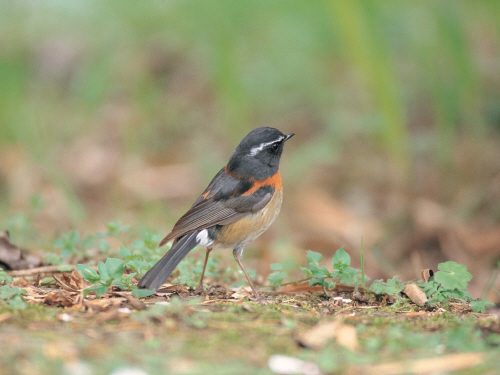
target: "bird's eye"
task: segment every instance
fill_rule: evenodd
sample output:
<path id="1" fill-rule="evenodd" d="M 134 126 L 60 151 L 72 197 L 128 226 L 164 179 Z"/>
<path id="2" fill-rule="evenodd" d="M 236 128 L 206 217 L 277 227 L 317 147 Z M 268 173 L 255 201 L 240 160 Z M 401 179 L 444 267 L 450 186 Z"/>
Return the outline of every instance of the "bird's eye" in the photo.
<path id="1" fill-rule="evenodd" d="M 276 152 L 278 150 L 279 146 L 279 144 L 277 143 L 273 143 L 271 147 L 272 151 Z"/>

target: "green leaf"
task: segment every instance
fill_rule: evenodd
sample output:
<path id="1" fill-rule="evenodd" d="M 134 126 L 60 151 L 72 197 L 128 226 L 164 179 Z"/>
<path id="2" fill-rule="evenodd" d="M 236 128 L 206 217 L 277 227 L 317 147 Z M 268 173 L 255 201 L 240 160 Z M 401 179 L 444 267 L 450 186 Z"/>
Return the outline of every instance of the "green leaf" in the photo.
<path id="1" fill-rule="evenodd" d="M 103 284 L 110 284 L 112 280 L 111 279 L 107 268 L 105 264 L 101 261 L 100 260 L 97 266 L 99 274 L 99 281 Z"/>
<path id="2" fill-rule="evenodd" d="M 87 249 L 93 247 L 94 245 L 94 236 L 88 235 L 90 236 L 86 236 L 81 242 L 81 246 L 83 249 Z"/>
<path id="3" fill-rule="evenodd" d="M 322 286 L 326 286 L 324 278 L 316 278 L 314 277 L 309 280 L 309 285 L 312 286 L 318 285 Z"/>
<path id="4" fill-rule="evenodd" d="M 87 265 L 83 264 L 77 264 L 75 267 L 77 271 L 81 273 L 83 278 L 88 282 L 93 284 L 99 281 L 100 277 L 96 270 L 95 270 Z"/>
<path id="5" fill-rule="evenodd" d="M 145 289 L 139 289 L 137 288 L 132 290 L 132 295 L 136 298 L 141 299 L 139 298 L 144 298 L 148 296 L 152 295 L 157 291 L 153 290 Z"/>
<path id="6" fill-rule="evenodd" d="M 396 275 L 392 279 L 388 279 L 385 283 L 382 279 L 376 280 L 370 285 L 369 290 L 376 294 L 386 294 L 395 296 L 399 294 L 399 292 L 403 289 L 403 285 L 401 281 L 400 281 Z"/>
<path id="7" fill-rule="evenodd" d="M 327 284 L 327 288 L 330 290 L 333 290 L 335 287 L 336 283 L 333 281 L 329 281 L 325 284 Z"/>
<path id="8" fill-rule="evenodd" d="M 334 269 L 336 269 L 340 268 L 344 265 L 345 265 L 349 266 L 351 262 L 351 258 L 350 258 L 349 254 L 344 251 L 343 247 L 341 247 L 341 248 L 337 250 L 332 259 L 332 264 Z"/>
<path id="9" fill-rule="evenodd" d="M 131 227 L 127 226 L 123 226 L 120 221 L 113 221 L 106 224 L 106 227 L 109 233 L 114 236 L 118 235 L 119 233 L 123 233 L 129 231 Z"/>
<path id="10" fill-rule="evenodd" d="M 47 277 L 43 278 L 40 282 L 41 285 L 44 285 L 55 284 L 55 281 L 53 277 Z"/>
<path id="11" fill-rule="evenodd" d="M 124 271 L 125 265 L 125 264 L 124 260 L 120 259 L 112 258 L 107 258 L 105 265 L 108 272 L 109 278 L 112 280 L 120 279 L 122 276 Z"/>
<path id="12" fill-rule="evenodd" d="M 87 288 L 84 290 L 84 294 L 85 296 L 89 294 L 92 291 L 96 292 L 96 296 L 97 298 L 101 298 L 103 294 L 105 294 L 108 290 L 109 286 L 108 285 L 104 285 L 100 284 L 99 285 L 95 285 Z"/>
<path id="13" fill-rule="evenodd" d="M 139 240 L 137 240 L 132 242 L 132 247 L 137 248 L 135 249 L 140 249 L 146 246 L 144 242 L 145 241 Z"/>
<path id="14" fill-rule="evenodd" d="M 311 277 L 312 275 L 312 274 L 309 268 L 307 267 L 302 267 L 301 265 L 300 269 L 304 274 L 306 278 Z"/>
<path id="15" fill-rule="evenodd" d="M 62 258 L 60 254 L 58 254 L 49 252 L 44 254 L 44 259 L 48 264 L 53 265 L 60 265 L 64 263 L 64 259 Z"/>
<path id="16" fill-rule="evenodd" d="M 370 285 L 368 289 L 372 292 L 376 294 L 384 294 L 387 289 L 386 290 L 386 285 L 384 284 L 382 279 L 378 280 L 374 280 L 374 282 Z"/>
<path id="17" fill-rule="evenodd" d="M 104 240 L 100 240 L 98 245 L 99 249 L 106 253 L 110 251 L 111 246 L 108 242 Z"/>
<path id="18" fill-rule="evenodd" d="M 486 309 L 486 308 L 490 307 L 495 306 L 495 304 L 491 302 L 486 300 L 478 299 L 479 300 L 474 300 L 470 301 L 470 305 L 472 309 L 476 312 L 480 313 L 484 313 Z"/>
<path id="19" fill-rule="evenodd" d="M 287 272 L 282 272 L 274 272 L 269 275 L 267 279 L 270 284 L 274 286 L 278 286 L 282 284 L 283 280 L 287 275 Z"/>
<path id="20" fill-rule="evenodd" d="M 316 278 L 320 278 L 331 277 L 331 275 L 327 268 L 324 266 L 319 267 L 313 264 L 310 264 L 310 269 L 312 273 L 312 276 Z"/>
<path id="21" fill-rule="evenodd" d="M 7 300 L 8 300 L 17 296 L 22 296 L 20 295 L 26 294 L 26 290 L 18 288 L 13 288 L 9 285 L 2 285 L 4 286 L 0 286 L 0 299 Z"/>
<path id="22" fill-rule="evenodd" d="M 8 305 L 17 310 L 22 310 L 26 308 L 27 307 L 26 303 L 23 298 L 19 295 L 17 295 L 12 299 L 7 301 Z"/>
<path id="23" fill-rule="evenodd" d="M 131 251 L 129 249 L 122 247 L 120 247 L 119 250 L 119 254 L 124 258 L 126 258 L 132 255 Z"/>
<path id="24" fill-rule="evenodd" d="M 11 283 L 13 279 L 4 271 L 0 268 L 0 283 Z"/>
<path id="25" fill-rule="evenodd" d="M 61 272 L 71 272 L 73 268 L 73 266 L 69 265 L 61 265 L 58 267 L 58 271 Z"/>
<path id="26" fill-rule="evenodd" d="M 274 271 L 282 270 L 283 269 L 283 265 L 280 263 L 273 263 L 275 264 L 271 264 L 270 267 L 271 270 Z"/>
<path id="27" fill-rule="evenodd" d="M 464 290 L 467 288 L 468 282 L 472 279 L 472 275 L 468 272 L 466 266 L 458 264 L 452 261 L 449 261 L 444 263 L 440 263 L 438 266 L 438 270 L 434 275 L 434 280 L 439 283 L 440 283 L 442 287 L 449 290 L 454 289 Z"/>
<path id="28" fill-rule="evenodd" d="M 321 261 L 323 256 L 320 253 L 309 250 L 306 256 L 306 259 L 309 264 L 317 264 Z"/>

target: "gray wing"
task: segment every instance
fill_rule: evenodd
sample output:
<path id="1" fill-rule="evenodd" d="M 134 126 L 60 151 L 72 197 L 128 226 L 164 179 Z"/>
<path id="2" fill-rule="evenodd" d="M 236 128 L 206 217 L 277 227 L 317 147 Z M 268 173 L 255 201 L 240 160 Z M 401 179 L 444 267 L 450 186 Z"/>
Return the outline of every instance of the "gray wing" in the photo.
<path id="1" fill-rule="evenodd" d="M 193 206 L 178 220 L 173 229 L 160 243 L 161 246 L 170 241 L 190 233 L 217 225 L 226 225 L 237 221 L 250 213 L 258 211 L 266 206 L 271 199 L 274 192 L 274 188 L 270 186 L 264 186 L 248 196 L 242 194 L 252 186 L 250 183 L 230 177 L 221 170 L 212 181 L 204 192 L 197 200 Z"/>

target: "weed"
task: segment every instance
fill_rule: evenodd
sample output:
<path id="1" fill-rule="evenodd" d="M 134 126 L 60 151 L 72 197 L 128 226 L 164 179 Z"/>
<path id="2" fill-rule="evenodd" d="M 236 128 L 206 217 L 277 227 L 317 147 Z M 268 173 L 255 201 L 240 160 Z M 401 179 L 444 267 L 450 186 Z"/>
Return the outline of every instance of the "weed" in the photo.
<path id="1" fill-rule="evenodd" d="M 22 296 L 22 295 L 26 294 L 26 290 L 18 288 L 14 288 L 9 285 L 12 281 L 12 277 L 8 276 L 4 270 L 0 269 L 0 300 L 5 300 L 10 307 L 16 310 L 26 309 L 26 304 Z"/>
<path id="2" fill-rule="evenodd" d="M 271 264 L 270 268 L 274 272 L 269 275 L 267 279 L 267 280 L 273 287 L 277 288 L 281 287 L 280 286 L 283 282 L 284 278 L 288 276 L 287 272 L 283 270 L 283 265 L 279 263 L 275 263 L 277 264 Z"/>
<path id="3" fill-rule="evenodd" d="M 312 251 L 308 251 L 306 258 L 308 263 L 308 267 L 301 267 L 301 269 L 309 280 L 309 286 L 320 285 L 326 294 L 326 288 L 330 289 L 334 289 L 337 282 L 347 285 L 354 285 L 357 289 L 358 285 L 362 285 L 362 279 L 361 270 L 351 267 L 350 266 L 351 260 L 349 255 L 341 247 L 334 255 L 332 259 L 332 265 L 333 269 L 331 273 L 326 266 L 320 266 L 319 263 L 322 259 L 322 254 Z"/>
<path id="4" fill-rule="evenodd" d="M 107 223 L 106 226 L 109 235 L 115 238 L 120 239 L 124 236 L 122 235 L 130 232 L 130 226 L 124 225 L 119 221 L 118 220 Z"/>
<path id="5" fill-rule="evenodd" d="M 428 282 L 419 281 L 418 284 L 426 294 L 431 305 L 436 303 L 445 304 L 452 299 L 458 299 L 469 303 L 472 309 L 477 312 L 484 312 L 486 308 L 493 305 L 491 302 L 482 299 L 474 300 L 467 290 L 468 282 L 472 279 L 472 275 L 467 271 L 466 267 L 451 261 L 438 264 L 438 270 Z M 349 255 L 341 248 L 333 255 L 332 262 L 333 269 L 331 273 L 326 266 L 320 265 L 322 254 L 309 250 L 306 257 L 309 267 L 301 267 L 310 286 L 320 285 L 327 296 L 327 289 L 333 290 L 337 282 L 347 285 L 353 285 L 357 288 L 364 285 L 364 279 L 368 279 L 362 270 L 350 267 L 351 260 Z M 399 301 L 403 302 L 401 293 L 405 284 L 395 275 L 392 279 L 385 280 L 375 280 L 366 291 L 380 295 L 384 294 L 397 297 Z M 270 269 L 274 272 L 270 274 L 267 280 L 272 286 L 279 288 L 288 274 L 283 270 L 282 264 L 273 264 Z"/>
<path id="6" fill-rule="evenodd" d="M 154 261 L 149 262 L 144 259 L 143 255 L 136 253 L 132 253 L 132 251 L 124 247 L 120 247 L 119 251 L 119 255 L 124 258 L 125 266 L 133 271 L 138 277 L 142 277 L 154 264 Z"/>
<path id="7" fill-rule="evenodd" d="M 386 294 L 394 296 L 399 296 L 401 291 L 403 290 L 404 286 L 403 281 L 399 280 L 398 276 L 394 276 L 393 278 L 388 280 L 384 282 L 382 279 L 376 280 L 370 285 L 369 290 L 370 291 L 376 294 Z"/>
<path id="8" fill-rule="evenodd" d="M 125 265 L 125 261 L 120 259 L 112 258 L 108 258 L 105 263 L 101 261 L 97 264 L 98 271 L 95 270 L 87 265 L 81 264 L 76 265 L 76 269 L 81 273 L 83 278 L 88 282 L 94 285 L 87 288 L 83 291 L 85 296 L 92 292 L 96 293 L 97 298 L 100 298 L 103 294 L 107 292 L 110 287 L 117 287 L 123 290 L 132 290 L 133 295 L 138 298 L 142 298 L 154 293 L 154 291 L 143 289 L 138 289 L 131 280 L 135 276 L 135 272 L 124 276 Z"/>
<path id="9" fill-rule="evenodd" d="M 470 303 L 471 308 L 477 312 L 484 312 L 486 308 L 493 305 L 491 302 L 484 300 L 474 300 L 467 290 L 468 283 L 472 279 L 472 275 L 468 272 L 466 267 L 451 261 L 438 264 L 438 270 L 430 280 L 426 283 L 421 280 L 418 284 L 426 294 L 429 299 L 429 304 L 440 303 L 445 303 L 452 299 L 462 300 Z"/>
<path id="10" fill-rule="evenodd" d="M 0 300 L 6 300 L 9 306 L 16 310 L 25 309 L 27 305 L 22 297 L 22 295 L 26 294 L 26 290 L 18 288 L 13 288 L 9 285 L 0 286 Z"/>
<path id="11" fill-rule="evenodd" d="M 7 284 L 11 283 L 13 279 L 2 269 L 0 267 L 0 285 Z"/>

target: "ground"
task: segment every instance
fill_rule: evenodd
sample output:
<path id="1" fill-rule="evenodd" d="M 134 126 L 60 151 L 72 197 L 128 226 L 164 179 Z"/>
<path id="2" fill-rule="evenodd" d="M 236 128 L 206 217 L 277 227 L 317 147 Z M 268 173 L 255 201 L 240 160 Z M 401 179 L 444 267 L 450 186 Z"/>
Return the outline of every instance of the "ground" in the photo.
<path id="1" fill-rule="evenodd" d="M 261 374 L 286 373 L 287 365 L 306 374 L 333 373 L 379 373 L 390 374 L 442 372 L 475 374 L 495 373 L 497 360 L 500 353 L 500 326 L 498 315 L 473 313 L 465 303 L 450 303 L 443 307 L 417 307 L 407 299 L 375 297 L 359 292 L 341 292 L 326 296 L 319 292 L 286 292 L 262 293 L 264 298 L 256 299 L 244 290 L 234 292 L 221 285 L 212 285 L 202 296 L 183 285 L 173 285 L 152 296 L 136 299 L 130 292 L 112 288 L 99 299 L 92 293 L 84 297 L 83 293 L 74 289 L 81 279 L 75 273 L 56 276 L 59 281 L 56 286 L 33 286 L 33 282 L 26 281 L 26 309 L 14 309 L 3 303 L 0 308 L 0 341 L 6 344 L 0 354 L 1 361 L 0 374 L 119 374 L 127 368 L 133 374 Z"/>

